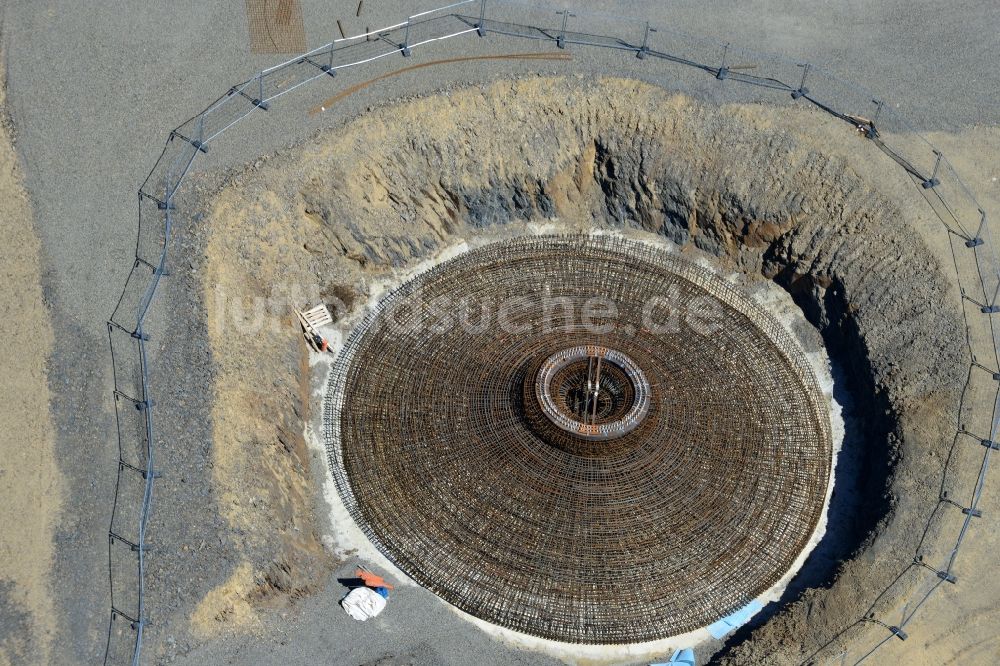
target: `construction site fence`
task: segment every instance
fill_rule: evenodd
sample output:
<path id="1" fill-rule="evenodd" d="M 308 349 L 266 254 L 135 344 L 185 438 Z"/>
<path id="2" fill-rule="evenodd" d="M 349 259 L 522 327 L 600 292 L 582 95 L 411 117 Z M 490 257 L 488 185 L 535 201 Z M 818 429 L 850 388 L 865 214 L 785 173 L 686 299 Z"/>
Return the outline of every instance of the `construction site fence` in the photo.
<path id="1" fill-rule="evenodd" d="M 446 41 L 479 52 L 510 43 L 510 38 L 543 42 L 551 48 L 583 47 L 618 51 L 644 74 L 657 67 L 670 77 L 682 71 L 714 79 L 738 98 L 810 105 L 845 121 L 845 131 L 860 131 L 913 179 L 915 196 L 922 196 L 943 224 L 951 241 L 969 332 L 970 357 L 969 378 L 980 390 L 966 392 L 936 507 L 928 507 L 928 534 L 955 534 L 943 550 L 939 539 L 922 541 L 918 553 L 899 553 L 899 576 L 837 634 L 809 638 L 811 653 L 804 663 L 862 663 L 889 642 L 910 639 L 911 623 L 927 601 L 945 585 L 975 584 L 959 580 L 954 570 L 972 521 L 981 519 L 980 504 L 1000 421 L 1000 357 L 994 315 L 999 314 L 1000 266 L 986 213 L 944 154 L 917 132 L 888 98 L 814 65 L 718 39 L 700 37 L 644 19 L 508 0 L 467 0 L 413 14 L 392 25 L 334 41 L 260 72 L 227 90 L 201 112 L 170 132 L 161 154 L 138 193 L 138 233 L 134 260 L 121 297 L 107 325 L 113 368 L 119 456 L 115 497 L 109 531 L 110 614 L 105 664 L 140 663 L 144 630 L 157 610 L 146 600 L 147 558 L 154 557 L 146 535 L 158 470 L 154 453 L 159 446 L 184 447 L 184 442 L 158 442 L 154 425 L 157 412 L 147 353 L 151 338 L 144 326 L 161 279 L 169 279 L 167 260 L 179 189 L 200 155 L 212 148 L 224 149 L 218 138 L 242 121 L 256 115 L 277 113 L 295 105 L 293 92 L 306 85 L 342 89 L 339 74 L 387 58 L 427 56 Z M 969 397 L 985 395 L 992 395 L 992 403 Z"/>

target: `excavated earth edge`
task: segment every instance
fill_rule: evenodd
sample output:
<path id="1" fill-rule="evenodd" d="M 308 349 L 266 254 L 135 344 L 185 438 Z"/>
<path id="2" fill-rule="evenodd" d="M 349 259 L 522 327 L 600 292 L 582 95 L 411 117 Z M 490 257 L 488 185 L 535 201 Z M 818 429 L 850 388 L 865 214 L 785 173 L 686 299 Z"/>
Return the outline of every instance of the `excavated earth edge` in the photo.
<path id="1" fill-rule="evenodd" d="M 301 489 L 308 472 L 302 465 L 272 465 L 266 482 L 256 477 L 255 438 L 224 432 L 234 413 L 248 405 L 247 387 L 255 386 L 252 409 L 273 414 L 281 408 L 263 387 L 299 385 L 298 339 L 282 326 L 224 328 L 226 301 L 216 298 L 271 297 L 297 287 L 330 303 L 337 316 L 370 298 L 374 283 L 465 238 L 525 233 L 530 222 L 556 222 L 559 230 L 610 228 L 659 234 L 693 254 L 714 254 L 716 264 L 754 279 L 772 279 L 790 292 L 822 334 L 831 354 L 847 369 L 847 386 L 860 409 L 865 435 L 855 487 L 860 496 L 851 537 L 838 547 L 848 559 L 828 572 L 827 585 L 808 590 L 720 658 L 731 663 L 798 663 L 857 619 L 912 558 L 938 494 L 966 370 L 958 291 L 941 266 L 948 256 L 926 235 L 927 215 L 912 195 L 912 183 L 882 154 L 843 124 L 817 111 L 745 106 L 711 107 L 634 80 L 534 78 L 451 92 L 374 110 L 296 148 L 261 161 L 216 193 L 204 222 L 205 296 L 215 367 L 214 482 L 228 500 L 267 484 Z M 322 522 L 317 508 L 299 491 L 284 496 L 280 517 L 248 496 L 226 518 L 255 534 L 240 545 L 245 560 L 260 560 L 267 543 L 284 539 L 287 562 L 295 562 L 295 549 L 315 550 L 312 539 L 289 539 L 290 530 Z M 290 567 L 283 588 L 308 590 L 323 569 Z M 253 363 L 227 356 L 242 331 L 253 344 Z M 923 541 L 944 552 L 946 541 L 932 529 Z M 222 612 L 200 622 L 225 624 L 241 615 Z M 212 591 L 222 606 L 229 587 Z"/>

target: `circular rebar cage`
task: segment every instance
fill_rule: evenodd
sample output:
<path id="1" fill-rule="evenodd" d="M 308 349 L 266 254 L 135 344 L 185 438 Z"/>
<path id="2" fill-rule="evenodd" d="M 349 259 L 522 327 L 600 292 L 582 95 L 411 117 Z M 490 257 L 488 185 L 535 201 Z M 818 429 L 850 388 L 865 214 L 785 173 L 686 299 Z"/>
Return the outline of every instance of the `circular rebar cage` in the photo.
<path id="1" fill-rule="evenodd" d="M 348 510 L 376 547 L 419 583 L 469 614 L 505 627 L 554 640 L 600 644 L 645 642 L 700 628 L 745 605 L 778 582 L 806 546 L 822 512 L 830 473 L 832 449 L 827 406 L 802 352 L 777 321 L 728 282 L 661 249 L 610 235 L 521 237 L 474 249 L 416 276 L 383 298 L 348 337 L 332 374 L 324 413 L 328 451 L 334 476 Z M 577 433 L 557 416 L 589 427 Z"/>

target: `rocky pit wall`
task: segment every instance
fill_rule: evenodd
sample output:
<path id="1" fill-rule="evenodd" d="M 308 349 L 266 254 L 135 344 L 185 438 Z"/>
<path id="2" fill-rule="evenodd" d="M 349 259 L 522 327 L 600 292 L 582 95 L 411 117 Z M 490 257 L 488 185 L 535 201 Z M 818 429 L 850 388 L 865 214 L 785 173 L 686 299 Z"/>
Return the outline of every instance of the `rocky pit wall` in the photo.
<path id="1" fill-rule="evenodd" d="M 207 594 L 190 617 L 194 635 L 209 636 L 225 628 L 252 627 L 260 605 L 307 593 L 322 582 L 335 558 L 322 544 L 327 517 L 301 436 L 309 411 L 309 373 L 301 337 L 288 307 L 323 299 L 338 318 L 369 300 L 369 286 L 465 238 L 524 233 L 533 222 L 568 231 L 602 228 L 651 233 L 669 239 L 693 256 L 711 255 L 720 269 L 756 280 L 772 280 L 791 293 L 842 368 L 865 432 L 853 487 L 861 515 L 843 517 L 855 526 L 832 547 L 845 560 L 819 577 L 824 584 L 808 590 L 719 656 L 730 663 L 798 663 L 862 613 L 913 557 L 939 490 L 967 367 L 958 294 L 945 248 L 906 175 L 850 127 L 815 110 L 738 106 L 713 108 L 643 83 L 626 80 L 528 78 L 387 105 L 239 173 L 211 197 L 197 231 L 213 366 L 212 473 L 218 510 L 237 533 L 230 579 Z M 946 553 L 947 541 L 931 529 L 921 550 Z M 271 299 L 259 317 L 250 312 L 254 297 Z"/>

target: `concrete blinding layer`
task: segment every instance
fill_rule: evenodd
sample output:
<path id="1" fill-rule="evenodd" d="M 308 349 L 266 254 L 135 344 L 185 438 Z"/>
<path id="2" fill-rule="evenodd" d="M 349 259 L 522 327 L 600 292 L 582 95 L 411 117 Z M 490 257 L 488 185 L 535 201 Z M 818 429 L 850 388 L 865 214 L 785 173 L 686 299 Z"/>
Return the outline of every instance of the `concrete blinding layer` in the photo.
<path id="1" fill-rule="evenodd" d="M 631 644 L 657 640 L 701 628 L 746 605 L 784 578 L 811 539 L 826 503 L 833 449 L 827 405 L 806 358 L 780 323 L 730 283 L 659 248 L 615 236 L 540 236 L 509 239 L 474 249 L 430 268 L 387 294 L 349 335 L 331 375 L 324 410 L 326 444 L 335 482 L 349 512 L 375 546 L 412 578 L 468 614 L 504 627 L 551 640 L 591 644 Z M 617 437 L 597 440 L 576 436 L 545 418 L 533 395 L 542 365 L 561 350 L 588 345 L 615 350 L 635 364 L 648 384 L 648 410 L 635 428 Z M 460 315 L 467 307 L 476 312 L 467 321 Z"/>

